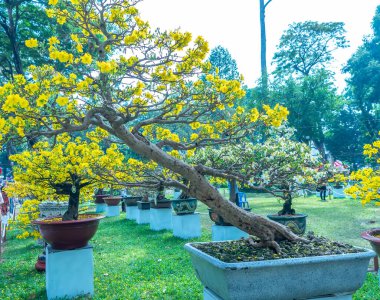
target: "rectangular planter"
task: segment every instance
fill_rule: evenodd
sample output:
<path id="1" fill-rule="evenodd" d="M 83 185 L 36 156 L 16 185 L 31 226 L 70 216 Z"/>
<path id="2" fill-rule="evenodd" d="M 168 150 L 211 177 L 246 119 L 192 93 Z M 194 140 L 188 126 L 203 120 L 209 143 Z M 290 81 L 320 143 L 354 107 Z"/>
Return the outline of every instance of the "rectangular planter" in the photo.
<path id="1" fill-rule="evenodd" d="M 206 287 L 219 297 L 225 300 L 282 300 L 305 299 L 321 297 L 331 294 L 350 294 L 360 288 L 364 281 L 370 259 L 376 255 L 371 249 L 360 253 L 300 258 L 271 260 L 252 262 L 230 263 L 223 262 L 197 249 L 188 243 L 184 247 L 190 254 L 197 277 L 202 283 Z"/>

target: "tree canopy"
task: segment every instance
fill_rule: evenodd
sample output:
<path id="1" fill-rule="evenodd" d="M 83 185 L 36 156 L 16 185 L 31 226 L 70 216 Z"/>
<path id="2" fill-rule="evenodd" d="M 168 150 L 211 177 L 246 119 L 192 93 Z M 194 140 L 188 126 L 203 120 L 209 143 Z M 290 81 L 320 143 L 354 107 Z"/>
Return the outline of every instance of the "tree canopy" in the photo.
<path id="1" fill-rule="evenodd" d="M 257 215 L 248 213 L 225 200 L 207 180 L 201 167 L 189 165 L 179 155 L 181 151 L 190 154 L 198 147 L 236 142 L 260 126 L 280 126 L 289 112 L 280 105 L 274 107 L 264 106 L 262 110 L 255 108 L 247 110 L 233 103 L 245 94 L 239 80 L 226 80 L 210 73 L 211 64 L 204 61 L 208 52 L 208 43 L 201 37 L 193 38 L 188 32 L 151 30 L 148 23 L 141 19 L 135 6 L 139 1 L 116 0 L 101 2 L 95 0 L 77 1 L 51 0 L 47 15 L 58 23 L 67 25 L 66 35 L 72 39 L 72 47 L 64 50 L 57 36 L 51 36 L 48 43 L 34 38 L 25 41 L 26 46 L 48 52 L 52 62 L 57 61 L 66 65 L 65 73 L 59 72 L 53 64 L 28 67 L 27 76 L 17 75 L 12 83 L 7 83 L 0 88 L 0 102 L 1 108 L 0 129 L 4 142 L 10 139 L 42 136 L 53 137 L 64 133 L 82 131 L 94 128 L 100 128 L 109 133 L 117 142 L 125 144 L 136 153 L 181 176 L 189 181 L 188 190 L 190 195 L 195 197 L 220 213 L 227 221 L 260 238 L 263 245 L 272 247 L 279 251 L 279 247 L 275 240 L 282 237 L 292 240 L 300 239 L 287 228 Z M 177 133 L 180 126 L 192 131 L 191 136 L 181 136 Z M 218 114 L 219 110 L 227 113 Z M 226 111 L 226 107 L 234 108 Z"/>

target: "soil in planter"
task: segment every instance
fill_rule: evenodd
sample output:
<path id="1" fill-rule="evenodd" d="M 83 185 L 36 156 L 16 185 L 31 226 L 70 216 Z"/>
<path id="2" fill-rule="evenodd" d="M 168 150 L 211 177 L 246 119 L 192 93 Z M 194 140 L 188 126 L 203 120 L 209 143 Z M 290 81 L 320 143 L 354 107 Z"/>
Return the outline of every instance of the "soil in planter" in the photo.
<path id="1" fill-rule="evenodd" d="M 61 222 L 62 221 L 62 217 L 52 217 L 54 218 L 49 218 L 41 220 L 39 220 L 45 223 L 57 222 Z M 95 218 L 99 216 L 100 215 L 94 214 L 95 215 L 89 214 L 81 214 L 83 215 L 78 215 L 78 220 L 82 220 L 86 219 Z"/>
<path id="2" fill-rule="evenodd" d="M 335 255 L 342 254 L 364 252 L 364 250 L 358 249 L 348 244 L 332 241 L 324 237 L 313 236 L 313 233 L 308 233 L 306 238 L 311 241 L 308 243 L 299 242 L 293 243 L 289 241 L 280 241 L 279 244 L 281 248 L 281 254 L 277 254 L 268 248 L 253 248 L 246 239 L 242 239 L 234 241 L 218 242 L 195 244 L 191 244 L 196 248 L 224 262 L 230 263 L 254 261 L 270 260 L 290 258 L 295 258 L 315 256 Z"/>

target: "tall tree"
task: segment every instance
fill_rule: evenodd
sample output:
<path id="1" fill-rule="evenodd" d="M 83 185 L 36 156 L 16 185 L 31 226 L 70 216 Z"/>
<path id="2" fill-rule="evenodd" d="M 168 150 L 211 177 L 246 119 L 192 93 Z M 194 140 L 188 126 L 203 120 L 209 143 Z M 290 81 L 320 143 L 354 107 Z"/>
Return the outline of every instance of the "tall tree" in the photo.
<path id="1" fill-rule="evenodd" d="M 372 138 L 372 142 L 375 139 L 380 128 L 380 84 L 380 51 L 379 47 L 380 39 L 380 6 L 378 6 L 372 23 L 373 34 L 365 39 L 362 44 L 349 60 L 343 71 L 349 74 L 347 90 L 347 95 L 351 100 L 351 105 L 360 112 L 360 118 L 366 129 L 366 133 Z"/>
<path id="2" fill-rule="evenodd" d="M 227 49 L 219 45 L 211 50 L 210 55 L 208 59 L 212 66 L 212 74 L 216 75 L 216 68 L 218 71 L 218 76 L 223 79 L 230 80 L 239 80 L 240 74 L 239 75 L 237 64 L 235 59 L 233 59 L 231 55 Z"/>
<path id="3" fill-rule="evenodd" d="M 266 29 L 265 16 L 266 8 L 272 0 L 259 0 L 260 10 L 260 38 L 261 44 L 260 42 L 261 48 L 261 85 L 263 90 L 263 94 L 266 94 L 268 86 L 268 81 L 267 60 L 266 39 Z"/>
<path id="4" fill-rule="evenodd" d="M 324 159 L 326 159 L 325 147 L 326 137 L 325 135 L 327 130 L 330 129 L 332 119 L 335 111 L 339 111 L 343 105 L 343 99 L 337 96 L 337 92 L 332 79 L 332 74 L 324 70 L 320 70 L 310 76 L 290 78 L 285 80 L 281 80 L 275 85 L 273 85 L 274 99 L 281 99 L 281 103 L 289 109 L 290 114 L 288 120 L 291 127 L 297 128 L 296 135 L 299 140 L 306 142 L 313 142 Z"/>
<path id="5" fill-rule="evenodd" d="M 345 35 L 344 23 L 338 22 L 331 22 L 321 23 L 313 21 L 292 23 L 289 27 L 283 34 L 280 39 L 280 43 L 277 47 L 277 51 L 274 56 L 274 62 L 276 65 L 276 72 L 285 75 L 289 75 L 296 74 L 306 76 L 318 69 L 326 67 L 333 59 L 333 51 L 339 48 L 343 48 L 348 47 L 347 41 Z"/>

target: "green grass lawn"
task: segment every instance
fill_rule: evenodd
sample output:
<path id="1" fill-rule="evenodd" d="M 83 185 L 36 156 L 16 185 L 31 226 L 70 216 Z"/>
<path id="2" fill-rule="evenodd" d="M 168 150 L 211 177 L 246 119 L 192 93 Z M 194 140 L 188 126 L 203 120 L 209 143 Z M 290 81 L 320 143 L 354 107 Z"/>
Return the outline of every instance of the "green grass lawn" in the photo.
<path id="1" fill-rule="evenodd" d="M 134 222 L 126 220 L 124 213 L 119 217 L 109 218 L 102 220 L 97 233 L 91 243 L 94 247 L 95 275 L 95 299 L 202 299 L 202 286 L 196 278 L 188 255 L 183 249 L 184 243 L 189 242 L 173 237 L 170 231 L 153 232 L 149 229 L 149 225 L 138 225 Z M 328 237 L 360 246 L 370 247 L 365 240 L 361 240 L 359 233 L 370 227 L 379 227 L 380 220 L 375 207 L 363 207 L 352 200 L 337 199 L 322 203 L 315 197 L 295 199 L 294 207 L 299 212 L 308 214 L 308 229 Z M 38 255 L 43 250 L 32 240 L 15 240 L 15 232 L 10 232 L 3 257 L 4 262 L 0 264 L 0 299 L 46 299 L 45 282 L 45 273 L 40 274 L 34 270 L 34 264 Z M 354 299 L 361 300 L 380 300 L 380 290 L 377 276 L 368 273 L 364 286 L 355 294 Z M 249 200 L 254 212 L 263 215 L 280 210 L 280 204 L 273 198 L 266 198 L 262 196 L 250 195 Z M 191 241 L 209 241 L 211 237 L 211 222 L 207 215 L 207 208 L 201 204 L 198 209 L 201 214 L 203 236 Z"/>

